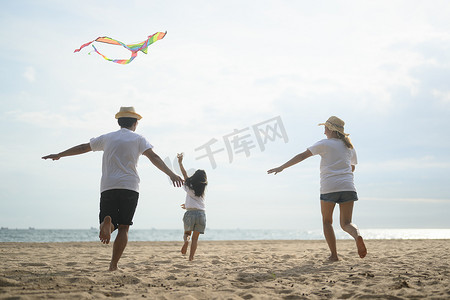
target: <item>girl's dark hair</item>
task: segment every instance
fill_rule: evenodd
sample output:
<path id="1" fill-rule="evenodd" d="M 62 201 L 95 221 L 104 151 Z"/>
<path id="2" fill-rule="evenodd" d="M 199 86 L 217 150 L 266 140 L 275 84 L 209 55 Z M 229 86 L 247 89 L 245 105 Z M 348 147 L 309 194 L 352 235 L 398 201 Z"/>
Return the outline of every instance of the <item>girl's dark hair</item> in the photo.
<path id="1" fill-rule="evenodd" d="M 203 170 L 198 169 L 191 177 L 190 177 L 185 180 L 185 185 L 194 191 L 195 195 L 199 197 L 200 197 L 204 196 L 204 192 L 207 185 L 208 184 L 207 179 L 206 172 Z"/>
<path id="2" fill-rule="evenodd" d="M 122 127 L 127 128 L 131 128 L 137 121 L 137 119 L 136 118 L 124 117 L 120 117 L 122 118 L 118 118 L 118 124 Z"/>

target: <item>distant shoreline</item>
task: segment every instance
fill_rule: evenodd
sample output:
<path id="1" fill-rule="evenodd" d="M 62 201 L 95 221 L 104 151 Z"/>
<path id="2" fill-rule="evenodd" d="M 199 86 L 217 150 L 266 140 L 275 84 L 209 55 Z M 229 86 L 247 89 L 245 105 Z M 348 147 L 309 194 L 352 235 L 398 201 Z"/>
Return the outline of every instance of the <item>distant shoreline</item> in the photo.
<path id="1" fill-rule="evenodd" d="M 90 229 L 4 229 L 0 230 L 0 242 L 79 242 L 98 241 L 98 229 L 92 228 Z M 322 230 L 318 229 L 314 230 L 249 230 L 239 229 L 229 230 L 207 229 L 205 234 L 200 236 L 200 240 L 206 241 L 257 240 L 323 240 L 323 235 Z M 362 229 L 361 232 L 365 240 L 418 239 L 450 239 L 450 229 Z M 129 241 L 177 241 L 182 240 L 183 229 L 135 229 L 131 228 L 129 234 Z M 339 240 L 349 240 L 353 239 L 349 235 L 336 227 L 336 238 Z M 113 233 L 113 240 L 116 234 Z"/>

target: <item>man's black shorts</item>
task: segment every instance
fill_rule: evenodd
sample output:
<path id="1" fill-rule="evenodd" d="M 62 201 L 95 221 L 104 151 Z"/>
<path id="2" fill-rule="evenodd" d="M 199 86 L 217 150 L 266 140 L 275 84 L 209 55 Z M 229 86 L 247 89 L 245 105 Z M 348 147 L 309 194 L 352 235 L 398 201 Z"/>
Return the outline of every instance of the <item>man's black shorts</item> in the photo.
<path id="1" fill-rule="evenodd" d="M 101 224 L 106 216 L 110 216 L 112 219 L 112 223 L 117 230 L 118 225 L 131 225 L 133 224 L 132 220 L 138 203 L 139 193 L 131 190 L 121 189 L 111 189 L 113 190 L 108 190 L 101 193 L 100 203 L 100 207 L 99 220 Z"/>

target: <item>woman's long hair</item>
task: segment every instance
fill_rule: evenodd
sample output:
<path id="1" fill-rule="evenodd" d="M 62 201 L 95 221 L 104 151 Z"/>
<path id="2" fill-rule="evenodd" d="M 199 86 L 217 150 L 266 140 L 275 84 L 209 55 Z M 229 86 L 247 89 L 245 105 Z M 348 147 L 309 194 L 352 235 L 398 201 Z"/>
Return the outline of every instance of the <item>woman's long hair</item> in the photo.
<path id="1" fill-rule="evenodd" d="M 208 183 L 207 180 L 206 172 L 203 170 L 198 169 L 191 177 L 190 177 L 185 180 L 185 185 L 194 191 L 195 195 L 198 197 L 203 197 L 204 195 L 205 189 Z"/>
<path id="2" fill-rule="evenodd" d="M 337 131 L 334 131 L 339 139 L 341 139 L 348 148 L 352 149 L 354 148 L 349 137 Z"/>

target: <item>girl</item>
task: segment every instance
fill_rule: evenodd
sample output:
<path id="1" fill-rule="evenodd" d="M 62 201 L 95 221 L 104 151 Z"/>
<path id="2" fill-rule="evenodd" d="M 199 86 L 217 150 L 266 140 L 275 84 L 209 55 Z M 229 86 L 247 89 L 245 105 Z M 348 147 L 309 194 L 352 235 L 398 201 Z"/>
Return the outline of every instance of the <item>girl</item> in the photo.
<path id="1" fill-rule="evenodd" d="M 340 224 L 343 230 L 350 234 L 355 239 L 359 256 L 362 258 L 366 257 L 367 251 L 363 240 L 356 225 L 352 223 L 352 216 L 354 201 L 358 200 L 353 178 L 353 174 L 357 160 L 356 153 L 350 140 L 344 130 L 344 121 L 332 115 L 326 122 L 318 125 L 326 125 L 324 134 L 328 137 L 318 142 L 279 167 L 269 170 L 268 174 L 281 172 L 285 169 L 298 163 L 313 155 L 321 155 L 320 170 L 320 189 L 321 209 L 324 235 L 331 252 L 330 261 L 338 261 L 336 245 L 336 240 L 332 224 L 333 211 L 336 204 L 339 204 L 340 212 Z"/>
<path id="2" fill-rule="evenodd" d="M 192 240 L 190 250 L 189 260 L 192 261 L 196 252 L 199 234 L 204 234 L 206 225 L 205 204 L 204 192 L 207 185 L 207 177 L 204 170 L 197 170 L 191 177 L 187 177 L 187 173 L 182 164 L 183 157 L 183 153 L 177 154 L 178 162 L 185 181 L 183 187 L 187 193 L 185 203 L 180 206 L 186 210 L 183 218 L 184 226 L 184 243 L 181 250 L 182 255 L 186 254 L 189 245 L 189 241 L 192 231 Z"/>

